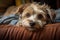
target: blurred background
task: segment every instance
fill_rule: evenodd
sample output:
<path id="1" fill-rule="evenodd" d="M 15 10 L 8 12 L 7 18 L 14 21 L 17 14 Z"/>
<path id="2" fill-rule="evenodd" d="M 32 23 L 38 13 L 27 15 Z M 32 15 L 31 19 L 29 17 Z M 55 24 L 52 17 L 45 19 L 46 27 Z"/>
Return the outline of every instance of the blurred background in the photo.
<path id="1" fill-rule="evenodd" d="M 25 3 L 34 2 L 34 1 L 37 2 L 45 3 L 49 5 L 50 6 L 52 7 L 50 8 L 56 9 L 60 8 L 60 2 L 59 4 L 60 0 L 0 0 L 0 12 L 5 12 L 6 9 L 10 6 L 14 5 L 18 6 Z"/>

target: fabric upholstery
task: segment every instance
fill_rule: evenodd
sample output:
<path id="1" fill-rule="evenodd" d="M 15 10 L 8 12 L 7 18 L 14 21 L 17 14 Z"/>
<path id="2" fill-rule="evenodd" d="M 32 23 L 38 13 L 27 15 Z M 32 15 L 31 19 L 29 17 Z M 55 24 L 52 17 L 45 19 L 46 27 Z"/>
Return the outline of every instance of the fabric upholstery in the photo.
<path id="1" fill-rule="evenodd" d="M 56 23 L 54 24 L 49 24 L 45 26 L 42 30 L 32 31 L 30 31 L 23 27 L 19 27 L 11 25 L 0 25 L 0 40 L 60 40 L 60 23 Z"/>

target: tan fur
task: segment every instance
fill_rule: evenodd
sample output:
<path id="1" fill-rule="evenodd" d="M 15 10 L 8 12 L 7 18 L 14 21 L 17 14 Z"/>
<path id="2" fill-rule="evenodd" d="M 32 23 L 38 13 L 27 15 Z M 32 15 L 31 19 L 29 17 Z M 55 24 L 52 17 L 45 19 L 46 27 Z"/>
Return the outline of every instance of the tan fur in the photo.
<path id="1" fill-rule="evenodd" d="M 6 13 L 5 11 L 4 16 L 9 16 L 11 14 L 16 14 L 18 11 L 18 7 L 14 6 L 9 6 L 11 7 L 7 8 Z"/>
<path id="2" fill-rule="evenodd" d="M 50 9 L 50 7 L 47 5 L 46 4 L 40 5 L 37 3 L 36 2 L 30 3 L 29 4 L 26 4 L 24 5 L 19 9 L 20 11 L 19 12 L 21 12 L 21 14 L 22 16 L 21 17 L 22 17 L 22 20 L 18 21 L 18 23 L 16 25 L 20 25 L 20 24 L 26 27 L 29 29 L 30 28 L 31 29 L 32 28 L 32 29 L 39 29 L 42 28 L 46 24 L 47 24 L 46 21 L 52 21 L 54 19 L 55 16 L 54 15 L 55 15 L 55 12 Z M 26 15 L 28 13 L 30 14 L 30 17 L 31 15 L 36 14 L 36 15 L 40 13 L 44 17 L 42 19 L 40 19 L 41 20 L 41 23 L 40 24 L 38 23 L 35 24 L 34 27 L 28 27 L 28 26 L 26 26 L 27 24 L 29 24 L 32 20 L 31 19 L 27 19 L 27 16 Z M 23 23 L 20 23 L 20 21 L 22 22 L 22 20 L 24 21 L 25 20 L 25 25 L 24 22 Z M 48 18 L 47 14 L 50 16 L 50 18 Z M 36 22 L 38 19 L 36 18 L 36 19 L 34 19 Z M 40 11 L 42 11 L 40 12 Z M 48 19 L 50 19 L 48 20 Z M 22 11 L 21 10 L 22 10 Z M 49 23 L 49 22 L 48 23 Z"/>

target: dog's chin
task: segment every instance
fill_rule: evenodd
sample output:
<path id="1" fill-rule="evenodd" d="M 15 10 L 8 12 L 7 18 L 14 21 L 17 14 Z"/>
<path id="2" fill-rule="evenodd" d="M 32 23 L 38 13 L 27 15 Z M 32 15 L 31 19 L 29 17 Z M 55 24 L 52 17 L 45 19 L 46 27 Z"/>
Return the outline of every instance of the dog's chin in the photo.
<path id="1" fill-rule="evenodd" d="M 38 30 L 43 28 L 42 25 L 39 25 L 37 24 L 33 26 L 27 25 L 22 24 L 24 25 L 22 26 L 29 30 Z"/>

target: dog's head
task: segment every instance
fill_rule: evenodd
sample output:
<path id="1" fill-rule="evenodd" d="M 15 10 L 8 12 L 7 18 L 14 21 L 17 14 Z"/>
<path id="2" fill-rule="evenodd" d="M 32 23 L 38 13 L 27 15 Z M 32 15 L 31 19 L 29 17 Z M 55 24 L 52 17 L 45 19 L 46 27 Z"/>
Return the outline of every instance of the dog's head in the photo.
<path id="1" fill-rule="evenodd" d="M 54 19 L 54 15 L 56 14 L 52 13 L 55 11 L 53 11 L 46 5 L 45 4 L 41 5 L 40 5 L 36 3 L 33 3 L 31 4 L 27 7 L 25 8 L 21 15 L 22 18 L 20 19 L 22 19 L 21 22 L 22 25 L 27 27 L 28 28 L 34 29 L 38 29 L 42 28 L 46 23 L 47 25 L 47 21 L 49 23 L 50 22 Z"/>

